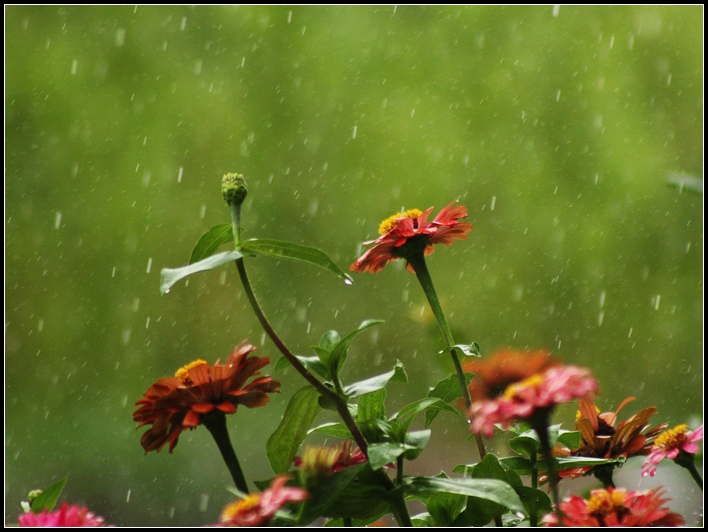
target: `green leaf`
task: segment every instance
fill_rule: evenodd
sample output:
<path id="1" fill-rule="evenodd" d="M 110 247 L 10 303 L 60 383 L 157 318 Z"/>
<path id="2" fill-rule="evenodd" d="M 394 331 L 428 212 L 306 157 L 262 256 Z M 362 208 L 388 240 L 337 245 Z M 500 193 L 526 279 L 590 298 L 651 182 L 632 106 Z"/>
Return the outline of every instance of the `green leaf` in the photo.
<path id="1" fill-rule="evenodd" d="M 451 527 L 459 515 L 464 510 L 467 499 L 464 495 L 445 493 L 434 493 L 428 500 L 426 506 L 428 511 L 434 520 L 434 523 L 430 526 L 447 527 Z"/>
<path id="2" fill-rule="evenodd" d="M 451 411 L 457 413 L 456 409 L 443 401 L 436 397 L 429 397 L 417 401 L 408 405 L 391 418 L 398 421 L 403 431 L 406 431 L 411 422 L 418 413 L 431 409 Z"/>
<path id="3" fill-rule="evenodd" d="M 568 469 L 582 467 L 593 467 L 606 464 L 620 464 L 624 463 L 626 459 L 624 457 L 609 459 L 592 458 L 582 457 L 554 457 L 557 464 L 557 470 Z M 512 469 L 520 475 L 527 475 L 531 473 L 531 464 L 528 459 L 520 457 L 506 457 L 500 459 L 500 462 Z M 536 464 L 538 471 L 547 471 L 545 460 L 539 460 Z"/>
<path id="4" fill-rule="evenodd" d="M 326 253 L 319 249 L 282 241 L 265 239 L 249 239 L 241 244 L 240 249 L 244 251 L 274 257 L 280 259 L 286 259 L 313 264 L 328 270 L 335 274 L 344 280 L 346 284 L 353 284 L 352 278 L 337 266 L 329 257 Z"/>
<path id="5" fill-rule="evenodd" d="M 431 477 L 406 477 L 404 483 L 407 493 L 413 495 L 427 495 L 440 492 L 464 495 L 487 500 L 498 503 L 515 512 L 524 512 L 524 506 L 513 488 L 505 482 L 493 479 L 445 478 Z"/>
<path id="6" fill-rule="evenodd" d="M 377 470 L 392 462 L 395 463 L 398 457 L 407 451 L 414 448 L 413 447 L 403 443 L 389 442 L 384 443 L 373 443 L 369 444 L 368 449 L 369 464 L 373 470 Z"/>
<path id="7" fill-rule="evenodd" d="M 364 320 L 356 330 L 350 333 L 336 344 L 332 350 L 330 356 L 330 369 L 333 378 L 340 373 L 346 359 L 347 352 L 350 344 L 355 337 L 364 331 L 383 322 L 383 320 Z"/>
<path id="8" fill-rule="evenodd" d="M 398 360 L 396 366 L 389 372 L 353 383 L 344 387 L 344 391 L 348 397 L 353 398 L 381 389 L 385 388 L 389 381 L 407 382 L 407 376 L 401 362 Z"/>
<path id="9" fill-rule="evenodd" d="M 329 352 L 331 352 L 341 340 L 341 338 L 337 331 L 331 330 L 324 334 L 320 340 L 319 347 Z"/>
<path id="10" fill-rule="evenodd" d="M 381 419 L 385 418 L 386 410 L 385 406 L 386 390 L 382 388 L 381 389 L 362 395 L 359 399 L 358 404 L 357 421 L 362 422 L 373 419 L 381 418 Z"/>
<path id="11" fill-rule="evenodd" d="M 540 442 L 534 431 L 529 431 L 519 436 L 512 438 L 508 441 L 509 447 L 515 452 L 525 457 L 536 456 L 540 451 Z"/>
<path id="12" fill-rule="evenodd" d="M 698 195 L 703 195 L 703 180 L 693 176 L 681 173 L 670 173 L 667 178 L 667 185 L 676 188 L 681 192 L 686 191 Z"/>
<path id="13" fill-rule="evenodd" d="M 352 439 L 352 436 L 349 430 L 344 423 L 328 422 L 330 423 L 325 423 L 309 430 L 308 434 L 318 433 L 322 433 L 327 435 L 344 439 Z"/>
<path id="14" fill-rule="evenodd" d="M 462 392 L 456 375 L 452 374 L 447 378 L 438 382 L 432 390 L 428 392 L 428 397 L 435 397 L 440 399 L 446 403 L 450 403 L 453 401 L 462 397 Z M 426 413 L 425 428 L 429 427 L 432 422 L 439 412 L 438 410 L 428 410 Z M 472 374 L 464 374 L 468 385 L 472 377 Z M 456 410 L 457 416 L 460 412 Z"/>
<path id="15" fill-rule="evenodd" d="M 403 455 L 404 458 L 411 461 L 416 459 L 421 453 L 429 441 L 431 435 L 431 431 L 427 429 L 424 430 L 409 432 L 405 435 L 405 444 L 410 447 Z"/>
<path id="16" fill-rule="evenodd" d="M 294 394 L 287 407 L 280 425 L 267 441 L 266 450 L 271 467 L 275 474 L 286 473 L 292 465 L 293 460 L 313 421 L 320 409 L 318 403 L 319 394 L 312 386 L 307 386 Z"/>
<path id="17" fill-rule="evenodd" d="M 559 443 L 571 450 L 575 450 L 580 446 L 581 440 L 581 435 L 579 431 L 569 431 L 561 430 L 557 439 L 557 443 Z"/>
<path id="18" fill-rule="evenodd" d="M 162 268 L 161 275 L 160 290 L 162 294 L 168 293 L 173 285 L 178 281 L 188 276 L 198 272 L 214 269 L 237 259 L 242 258 L 242 254 L 237 251 L 229 251 L 210 256 L 198 262 L 182 267 L 174 269 L 166 268 Z"/>
<path id="19" fill-rule="evenodd" d="M 52 511 L 55 507 L 69 477 L 65 477 L 60 480 L 45 490 L 32 502 L 31 509 L 32 513 L 41 513 L 43 510 Z"/>
<path id="20" fill-rule="evenodd" d="M 313 485 L 308 485 L 311 496 L 303 506 L 300 523 L 304 525 L 318 517 L 353 518 L 364 520 L 379 516 L 389 510 L 388 495 L 386 490 L 381 487 L 378 479 L 373 473 L 368 464 L 360 464 L 343 470 L 326 477 Z"/>
<path id="21" fill-rule="evenodd" d="M 450 347 L 448 347 L 438 352 L 439 355 L 449 352 L 453 349 L 455 349 L 459 352 L 468 357 L 474 356 L 475 357 L 481 357 L 481 349 L 478 343 L 474 342 L 470 344 L 456 344 Z"/>
<path id="22" fill-rule="evenodd" d="M 552 504 L 548 495 L 540 490 L 525 486 L 516 486 L 515 489 L 526 509 L 526 514 L 530 515 L 534 513 L 538 516 L 542 516 L 552 511 Z"/>
<path id="23" fill-rule="evenodd" d="M 224 244 L 230 242 L 234 242 L 232 224 L 219 224 L 212 227 L 205 233 L 201 237 L 193 249 L 189 264 L 195 263 L 214 254 L 219 247 Z"/>

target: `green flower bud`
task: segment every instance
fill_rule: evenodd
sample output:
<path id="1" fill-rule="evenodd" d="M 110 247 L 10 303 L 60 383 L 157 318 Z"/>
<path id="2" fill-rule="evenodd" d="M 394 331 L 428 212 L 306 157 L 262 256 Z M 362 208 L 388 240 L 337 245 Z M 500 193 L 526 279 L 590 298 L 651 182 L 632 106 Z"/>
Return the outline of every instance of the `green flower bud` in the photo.
<path id="1" fill-rule="evenodd" d="M 240 205 L 244 200 L 247 194 L 247 189 L 244 177 L 240 174 L 230 173 L 223 176 L 222 181 L 222 193 L 225 200 L 229 205 Z"/>
<path id="2" fill-rule="evenodd" d="M 34 490 L 30 491 L 27 497 L 30 507 L 34 502 L 43 492 L 42 490 L 36 489 L 38 490 Z"/>

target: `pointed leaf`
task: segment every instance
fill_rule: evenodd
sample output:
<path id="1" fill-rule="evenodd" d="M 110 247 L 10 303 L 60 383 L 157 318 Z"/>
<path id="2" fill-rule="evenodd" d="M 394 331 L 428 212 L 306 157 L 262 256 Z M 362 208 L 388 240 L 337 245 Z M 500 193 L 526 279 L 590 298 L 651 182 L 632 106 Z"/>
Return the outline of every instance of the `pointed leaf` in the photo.
<path id="1" fill-rule="evenodd" d="M 332 272 L 341 278 L 348 284 L 353 284 L 352 278 L 337 266 L 327 254 L 320 249 L 308 247 L 293 243 L 275 240 L 263 239 L 249 239 L 241 244 L 240 249 L 244 251 L 273 257 L 281 259 L 286 259 L 313 264 L 319 266 Z"/>
<path id="2" fill-rule="evenodd" d="M 201 237 L 193 249 L 189 264 L 195 263 L 214 254 L 219 247 L 224 244 L 230 242 L 234 242 L 233 230 L 231 224 L 219 224 L 212 227 L 205 233 Z"/>
<path id="3" fill-rule="evenodd" d="M 350 333 L 336 344 L 336 345 L 332 350 L 330 356 L 330 369 L 333 373 L 332 378 L 340 373 L 345 361 L 349 345 L 355 337 L 370 327 L 383 323 L 383 320 L 364 320 L 356 330 Z"/>
<path id="4" fill-rule="evenodd" d="M 403 480 L 407 493 L 413 495 L 423 495 L 441 492 L 460 494 L 496 502 L 515 512 L 524 512 L 524 506 L 513 488 L 505 482 L 498 480 L 488 479 L 420 477 L 409 477 Z"/>
<path id="5" fill-rule="evenodd" d="M 162 294 L 168 293 L 173 285 L 178 281 L 188 276 L 198 272 L 214 269 L 237 259 L 242 258 L 242 254 L 236 251 L 231 251 L 212 255 L 198 262 L 182 267 L 173 269 L 167 268 L 163 268 L 161 272 L 161 277 L 160 290 Z"/>
<path id="6" fill-rule="evenodd" d="M 308 430 L 320 408 L 318 404 L 319 393 L 312 386 L 307 386 L 294 394 L 287 407 L 280 425 L 267 441 L 266 448 L 267 456 L 274 473 L 279 474 L 287 472 L 292 465 L 294 457 L 307 434 Z"/>
<path id="7" fill-rule="evenodd" d="M 456 375 L 452 374 L 447 378 L 438 382 L 432 390 L 428 393 L 428 397 L 437 397 L 446 403 L 450 403 L 455 400 L 462 398 L 462 392 Z M 425 428 L 429 427 L 432 422 L 439 412 L 438 410 L 428 410 L 426 413 Z M 465 377 L 468 386 L 473 375 L 466 372 Z M 456 409 L 456 412 L 459 416 L 459 412 Z"/>
<path id="8" fill-rule="evenodd" d="M 525 486 L 516 486 L 515 489 L 526 509 L 526 514 L 529 515 L 534 514 L 538 516 L 542 516 L 552 511 L 552 505 L 551 500 L 547 494 L 540 490 Z"/>
<path id="9" fill-rule="evenodd" d="M 428 398 L 422 399 L 408 405 L 391 418 L 395 420 L 398 420 L 404 432 L 406 431 L 411 422 L 418 413 L 431 409 L 451 411 L 457 413 L 455 408 L 436 397 L 430 397 Z"/>
<path id="10" fill-rule="evenodd" d="M 32 513 L 41 513 L 43 510 L 52 511 L 55 507 L 69 477 L 65 477 L 60 480 L 46 489 L 32 502 L 31 509 Z"/>
<path id="11" fill-rule="evenodd" d="M 402 364 L 399 360 L 393 370 L 386 373 L 359 381 L 344 387 L 344 391 L 348 397 L 353 398 L 381 389 L 385 388 L 389 381 L 407 382 L 407 376 Z"/>
<path id="12" fill-rule="evenodd" d="M 384 388 L 362 395 L 359 399 L 358 403 L 357 422 L 363 422 L 369 420 L 381 418 L 381 419 L 385 418 L 386 411 L 385 406 L 386 390 Z"/>
<path id="13" fill-rule="evenodd" d="M 467 499 L 464 495 L 445 493 L 434 493 L 428 500 L 426 506 L 428 511 L 434 520 L 434 524 L 430 526 L 447 527 L 452 527 L 455 521 L 465 507 Z"/>
<path id="14" fill-rule="evenodd" d="M 409 432 L 405 435 L 405 445 L 412 447 L 403 454 L 404 459 L 411 461 L 416 459 L 421 453 L 427 444 L 431 436 L 431 432 L 428 428 L 424 430 Z"/>
<path id="15" fill-rule="evenodd" d="M 571 450 L 576 450 L 580 445 L 581 439 L 581 435 L 579 431 L 570 431 L 562 430 L 559 434 L 557 442 L 563 445 L 567 448 Z"/>
<path id="16" fill-rule="evenodd" d="M 320 433 L 339 438 L 346 439 L 352 439 L 352 436 L 349 430 L 344 423 L 328 422 L 313 428 L 308 431 L 308 435 L 315 433 Z"/>
<path id="17" fill-rule="evenodd" d="M 439 352 L 438 354 L 443 354 L 449 352 L 453 349 L 455 349 L 462 354 L 468 357 L 474 356 L 479 358 L 481 355 L 481 349 L 478 343 L 473 342 L 470 344 L 456 344 L 450 347 L 447 347 Z"/>

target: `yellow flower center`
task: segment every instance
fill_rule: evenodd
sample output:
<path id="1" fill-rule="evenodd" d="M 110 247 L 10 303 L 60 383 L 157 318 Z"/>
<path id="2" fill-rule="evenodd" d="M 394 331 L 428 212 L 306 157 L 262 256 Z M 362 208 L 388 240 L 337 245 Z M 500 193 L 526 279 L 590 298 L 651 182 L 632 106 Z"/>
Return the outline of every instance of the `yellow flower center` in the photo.
<path id="1" fill-rule="evenodd" d="M 182 381 L 184 384 L 188 384 L 190 380 L 189 375 L 190 370 L 199 365 L 207 364 L 207 362 L 201 359 L 193 361 L 186 365 L 182 367 L 175 373 L 175 377 Z"/>
<path id="2" fill-rule="evenodd" d="M 412 209 L 406 211 L 402 213 L 397 213 L 391 216 L 385 220 L 380 224 L 379 230 L 379 234 L 383 235 L 395 228 L 400 220 L 406 218 L 417 218 L 423 214 L 420 210 L 416 209 Z"/>
<path id="3" fill-rule="evenodd" d="M 587 503 L 587 508 L 588 512 L 596 516 L 604 516 L 610 513 L 619 511 L 625 508 L 625 504 L 624 504 L 626 495 L 624 491 L 615 490 L 611 492 L 604 490 L 597 490 L 592 492 L 591 496 Z"/>
<path id="4" fill-rule="evenodd" d="M 662 433 L 655 441 L 654 446 L 668 450 L 677 448 L 687 440 L 686 432 L 689 427 L 685 424 L 681 424 Z"/>
<path id="5" fill-rule="evenodd" d="M 245 512 L 249 511 L 258 506 L 261 498 L 261 494 L 251 494 L 238 501 L 231 503 L 224 508 L 221 515 L 221 521 L 230 521 L 235 517 Z"/>
<path id="6" fill-rule="evenodd" d="M 506 388 L 503 395 L 507 399 L 513 399 L 517 394 L 521 390 L 525 388 L 534 387 L 539 386 L 543 381 L 543 376 L 540 374 L 535 374 L 523 380 L 510 385 Z"/>

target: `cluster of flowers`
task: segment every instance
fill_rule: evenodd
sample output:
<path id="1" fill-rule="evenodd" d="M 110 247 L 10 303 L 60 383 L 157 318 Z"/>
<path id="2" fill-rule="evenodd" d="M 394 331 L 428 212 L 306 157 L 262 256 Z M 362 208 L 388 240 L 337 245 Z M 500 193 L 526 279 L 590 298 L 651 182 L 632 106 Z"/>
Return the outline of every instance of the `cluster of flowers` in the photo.
<path id="1" fill-rule="evenodd" d="M 638 456 L 646 456 L 641 474 L 655 476 L 658 463 L 668 459 L 683 465 L 699 451 L 697 444 L 703 437 L 702 426 L 691 432 L 685 424 L 666 431 L 666 424 L 650 428 L 648 421 L 657 409 L 650 407 L 619 423 L 618 414 L 633 398 L 626 399 L 615 412 L 601 413 L 593 402 L 598 392 L 597 381 L 588 369 L 563 364 L 544 351 L 520 352 L 506 349 L 485 358 L 466 362 L 464 369 L 475 375 L 469 386 L 471 405 L 468 411 L 472 432 L 491 438 L 496 427 L 504 429 L 519 421 L 525 421 L 535 428 L 547 424 L 555 405 L 576 401 L 579 405 L 576 426 L 582 441 L 576 449 L 554 448 L 554 456 L 575 456 L 605 459 Z M 279 391 L 280 384 L 269 376 L 258 376 L 269 359 L 250 355 L 257 349 L 244 341 L 232 353 L 225 364 L 197 360 L 178 370 L 174 377 L 159 378 L 138 402 L 133 418 L 141 427 L 150 426 L 140 439 L 145 452 L 160 451 L 169 444 L 169 453 L 173 451 L 181 434 L 202 424 L 212 412 L 234 414 L 240 404 L 252 408 L 267 405 L 270 394 Z M 392 216 L 381 224 L 380 237 L 364 244 L 374 244 L 351 267 L 351 271 L 376 273 L 391 261 L 406 259 L 409 272 L 417 274 L 410 261 L 417 255 L 431 255 L 435 244 L 451 245 L 454 239 L 464 239 L 472 228 L 471 224 L 459 221 L 467 216 L 466 208 L 453 203 L 444 208 L 431 222 L 426 221 L 432 210 L 411 210 Z M 685 523 L 683 518 L 666 507 L 667 499 L 660 488 L 644 492 L 615 488 L 611 481 L 611 465 L 608 474 L 595 474 L 606 482 L 605 489 L 593 490 L 587 499 L 573 496 L 561 502 L 556 512 L 543 516 L 542 523 L 546 526 L 675 526 Z M 305 501 L 310 496 L 305 488 L 288 486 L 289 475 L 280 475 L 261 493 L 246 496 L 224 508 L 219 526 L 265 526 L 286 505 Z M 293 463 L 308 478 L 325 476 L 367 461 L 366 454 L 345 441 L 340 447 L 308 447 Z M 104 520 L 82 507 L 63 504 L 58 511 L 25 514 L 19 517 L 19 526 L 104 526 Z M 574 477 L 591 472 L 592 466 L 560 470 L 560 478 Z"/>

